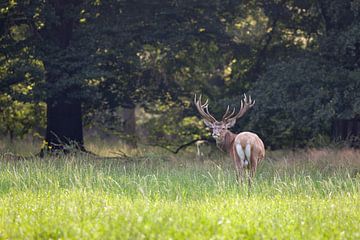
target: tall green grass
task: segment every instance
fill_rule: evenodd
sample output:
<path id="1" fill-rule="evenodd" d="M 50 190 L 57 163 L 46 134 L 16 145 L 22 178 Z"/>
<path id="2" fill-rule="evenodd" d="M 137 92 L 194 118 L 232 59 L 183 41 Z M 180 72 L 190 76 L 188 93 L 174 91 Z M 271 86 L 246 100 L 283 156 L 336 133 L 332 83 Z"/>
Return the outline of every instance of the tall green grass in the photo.
<path id="1" fill-rule="evenodd" d="M 34 157 L 15 160 L 7 154 L 0 156 L 0 239 L 360 239 L 360 153 L 353 151 L 316 150 L 296 153 L 286 152 L 270 152 L 266 161 L 260 166 L 252 188 L 248 191 L 247 186 L 237 184 L 233 166 L 230 160 L 221 156 L 196 162 L 192 154 L 185 154 L 179 158 L 156 152 L 144 152 L 140 156 L 125 160 L 118 159 L 95 159 L 89 156 L 73 155 L 41 159 Z"/>

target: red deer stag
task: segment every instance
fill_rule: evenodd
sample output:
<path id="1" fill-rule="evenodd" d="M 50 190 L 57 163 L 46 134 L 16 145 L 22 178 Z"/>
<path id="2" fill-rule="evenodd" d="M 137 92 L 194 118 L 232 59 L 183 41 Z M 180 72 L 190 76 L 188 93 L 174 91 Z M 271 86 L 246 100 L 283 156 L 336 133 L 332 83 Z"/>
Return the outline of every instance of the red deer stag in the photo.
<path id="1" fill-rule="evenodd" d="M 238 134 L 235 134 L 228 130 L 235 125 L 237 119 L 241 118 L 256 102 L 251 100 L 251 95 L 248 99 L 244 93 L 244 99 L 242 100 L 239 112 L 235 115 L 235 107 L 232 112 L 228 106 L 226 111 L 222 118 L 222 121 L 218 121 L 209 113 L 208 106 L 208 99 L 203 104 L 200 96 L 198 100 L 195 94 L 194 102 L 198 111 L 202 117 L 206 126 L 212 129 L 212 136 L 216 141 L 217 145 L 220 149 L 229 153 L 231 158 L 233 159 L 236 167 L 238 180 L 242 181 L 243 177 L 243 169 L 249 169 L 249 186 L 251 183 L 252 179 L 255 175 L 256 169 L 260 161 L 262 161 L 265 155 L 265 149 L 262 141 L 255 133 L 247 132 L 242 132 Z"/>

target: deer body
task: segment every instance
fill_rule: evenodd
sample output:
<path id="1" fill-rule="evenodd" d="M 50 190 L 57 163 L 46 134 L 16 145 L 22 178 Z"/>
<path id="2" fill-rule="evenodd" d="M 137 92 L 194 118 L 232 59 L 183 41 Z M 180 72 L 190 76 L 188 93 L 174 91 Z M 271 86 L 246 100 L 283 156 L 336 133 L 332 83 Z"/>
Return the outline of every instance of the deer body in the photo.
<path id="1" fill-rule="evenodd" d="M 258 164 L 264 159 L 265 155 L 265 150 L 264 145 L 262 141 L 255 133 L 247 132 L 240 132 L 236 137 L 234 141 L 233 148 L 233 158 L 237 167 L 239 174 L 241 174 L 239 168 L 245 168 L 249 169 L 250 178 L 254 177 Z"/>
<path id="2" fill-rule="evenodd" d="M 201 102 L 201 95 L 199 100 L 194 100 L 198 110 L 204 119 L 205 124 L 213 130 L 212 135 L 216 142 L 218 147 L 222 150 L 229 153 L 234 162 L 236 169 L 238 179 L 242 181 L 243 175 L 243 169 L 249 169 L 249 186 L 255 174 L 258 164 L 265 158 L 265 148 L 263 142 L 255 133 L 249 132 L 242 132 L 238 134 L 235 134 L 228 130 L 230 128 L 235 124 L 236 120 L 244 115 L 246 111 L 254 105 L 255 101 L 253 102 L 245 96 L 244 101 L 241 101 L 241 106 L 238 114 L 234 115 L 235 109 L 230 114 L 228 107 L 221 122 L 217 121 L 208 111 L 208 100 L 203 105 Z"/>

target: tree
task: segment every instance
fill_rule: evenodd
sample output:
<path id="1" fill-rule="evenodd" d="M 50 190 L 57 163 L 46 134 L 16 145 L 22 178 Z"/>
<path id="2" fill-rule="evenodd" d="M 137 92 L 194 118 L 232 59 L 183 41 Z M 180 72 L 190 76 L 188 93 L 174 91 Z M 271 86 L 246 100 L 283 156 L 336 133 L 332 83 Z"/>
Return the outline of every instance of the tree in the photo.
<path id="1" fill-rule="evenodd" d="M 150 106 L 152 102 L 161 101 L 175 100 L 186 94 L 173 76 L 181 66 L 177 65 L 176 54 L 189 47 L 193 49 L 210 42 L 225 46 L 230 42 L 221 34 L 225 33 L 220 17 L 233 9 L 231 2 L 186 1 L 177 3 L 170 1 L 157 1 L 149 3 L 145 1 L 113 1 L 106 3 L 99 1 L 85 1 L 55 0 L 53 1 L 9 2 L 1 8 L 1 24 L 4 28 L 1 40 L 3 59 L 3 64 L 19 61 L 21 65 L 13 65 L 14 69 L 3 77 L 2 84 L 4 91 L 8 91 L 12 85 L 26 82 L 29 77 L 34 85 L 34 100 L 45 101 L 47 106 L 47 127 L 45 139 L 47 143 L 47 149 L 57 149 L 64 150 L 69 144 L 83 150 L 82 117 L 82 106 L 86 110 L 103 107 L 112 108 L 119 106 L 132 108 L 135 104 L 146 103 Z M 31 58 L 38 62 L 39 66 L 29 69 Z M 144 56 L 150 53 L 150 58 Z"/>
<path id="2" fill-rule="evenodd" d="M 79 91 L 82 79 L 77 76 L 78 69 L 82 67 L 83 52 L 79 51 L 79 45 L 72 44 L 77 35 L 73 33 L 78 24 L 79 1 L 62 0 L 45 2 L 40 1 L 24 2 L 9 2 L 1 11 L 5 29 L 1 37 L 2 51 L 5 56 L 4 63 L 22 61 L 21 65 L 12 65 L 13 69 L 2 81 L 5 89 L 17 83 L 25 83 L 29 78 L 32 82 L 36 99 L 46 101 L 47 109 L 47 117 L 46 140 L 48 149 L 64 149 L 65 145 L 75 144 L 78 148 L 83 149 L 81 101 Z M 29 68 L 31 60 L 41 63 L 35 67 Z M 16 60 L 19 55 L 20 60 Z M 41 73 L 36 75 L 37 71 Z M 65 61 L 71 59 L 73 61 Z"/>
<path id="3" fill-rule="evenodd" d="M 331 134 L 334 140 L 345 140 L 352 136 L 359 136 L 359 95 L 357 90 L 360 86 L 359 69 L 359 50 L 358 46 L 360 41 L 358 18 L 357 11 L 353 1 L 309 1 L 300 12 L 310 12 L 309 16 L 305 16 L 303 22 L 307 19 L 319 19 L 318 24 L 313 23 L 307 26 L 302 23 L 302 30 L 307 32 L 304 36 L 310 36 L 309 40 L 312 46 L 306 45 L 286 57 L 284 62 L 280 57 L 267 62 L 268 67 L 254 87 L 256 95 L 260 100 L 259 112 L 252 118 L 253 125 L 262 130 L 267 137 L 268 144 L 276 148 L 291 144 L 294 147 L 310 145 L 323 140 L 328 144 Z M 264 125 L 260 122 L 267 123 L 273 123 Z M 318 31 L 316 35 L 314 29 Z"/>
<path id="4" fill-rule="evenodd" d="M 154 117 L 141 123 L 151 130 L 157 141 L 163 139 L 165 143 L 190 141 L 206 133 L 197 130 L 200 123 L 192 106 L 192 99 L 195 93 L 202 93 L 213 102 L 211 111 L 219 117 L 228 104 L 237 107 L 242 93 L 251 91 L 259 101 L 255 112 L 235 126 L 235 131 L 255 128 L 262 132 L 267 143 L 274 147 L 289 146 L 304 146 L 323 136 L 327 139 L 332 133 L 336 136 L 358 135 L 359 98 L 356 90 L 359 86 L 359 1 L 322 0 L 220 1 L 191 0 L 177 1 L 156 0 L 151 2 L 143 0 L 129 1 L 86 1 L 54 0 L 23 2 L 9 1 L 1 7 L 0 88 L 0 96 L 7 94 L 14 101 L 37 103 L 47 102 L 47 124 L 46 139 L 49 149 L 66 150 L 70 144 L 84 151 L 82 128 L 82 117 L 88 119 L 102 111 L 111 113 L 120 107 L 132 113 L 135 106 L 139 106 Z M 292 87 L 300 88 L 303 94 L 310 97 L 305 98 L 292 91 Z M 102 114 L 112 124 L 111 114 Z M 274 125 L 264 124 L 270 118 Z M 135 129 L 134 124 L 129 124 L 128 130 Z M 22 89 L 32 88 L 25 95 Z M 122 135 L 134 135 L 132 130 Z M 167 141 L 174 138 L 180 141 Z M 312 84 L 319 88 L 312 89 Z"/>

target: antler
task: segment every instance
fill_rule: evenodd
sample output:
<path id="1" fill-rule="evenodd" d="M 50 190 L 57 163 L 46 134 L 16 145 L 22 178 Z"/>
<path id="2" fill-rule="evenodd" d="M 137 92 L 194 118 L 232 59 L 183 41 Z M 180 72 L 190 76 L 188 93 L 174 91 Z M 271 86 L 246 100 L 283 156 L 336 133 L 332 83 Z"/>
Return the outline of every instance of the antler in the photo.
<path id="1" fill-rule="evenodd" d="M 227 109 L 225 113 L 222 118 L 222 121 L 224 121 L 228 118 L 232 116 L 234 115 L 232 114 L 234 114 L 236 109 L 234 107 L 231 113 L 229 110 L 230 108 L 228 104 Z"/>
<path id="2" fill-rule="evenodd" d="M 241 100 L 241 104 L 239 112 L 235 115 L 235 107 L 231 113 L 229 113 L 229 105 L 223 117 L 222 121 L 226 122 L 230 122 L 231 121 L 242 117 L 250 108 L 254 106 L 255 102 L 255 99 L 253 102 L 250 95 L 248 99 L 245 93 L 244 95 L 244 99 Z"/>
<path id="3" fill-rule="evenodd" d="M 209 113 L 208 106 L 208 100 L 206 100 L 204 104 L 202 104 L 201 95 L 200 96 L 198 100 L 195 94 L 194 101 L 195 105 L 198 111 L 203 118 L 212 123 L 216 122 L 217 120 Z"/>

